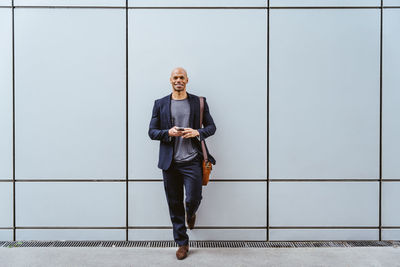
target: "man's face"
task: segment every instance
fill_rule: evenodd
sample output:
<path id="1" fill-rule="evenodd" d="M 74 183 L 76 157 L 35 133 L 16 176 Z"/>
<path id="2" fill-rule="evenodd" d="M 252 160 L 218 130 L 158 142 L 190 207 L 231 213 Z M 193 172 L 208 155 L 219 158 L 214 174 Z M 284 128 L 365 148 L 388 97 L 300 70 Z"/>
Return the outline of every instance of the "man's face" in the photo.
<path id="1" fill-rule="evenodd" d="M 176 70 L 175 70 L 171 73 L 170 82 L 172 86 L 174 91 L 184 91 L 188 82 L 188 78 L 186 72 L 182 70 L 178 69 Z"/>

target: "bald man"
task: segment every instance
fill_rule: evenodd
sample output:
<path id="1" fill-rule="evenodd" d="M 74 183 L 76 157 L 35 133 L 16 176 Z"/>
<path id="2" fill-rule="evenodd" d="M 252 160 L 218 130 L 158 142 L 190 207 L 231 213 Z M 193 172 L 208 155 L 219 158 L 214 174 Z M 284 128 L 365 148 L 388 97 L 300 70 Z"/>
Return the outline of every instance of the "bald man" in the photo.
<path id="1" fill-rule="evenodd" d="M 186 258 L 189 248 L 189 239 L 186 232 L 185 217 L 186 210 L 186 219 L 189 229 L 193 229 L 195 224 L 196 214 L 202 198 L 202 162 L 203 156 L 201 146 L 201 141 L 214 134 L 216 129 L 213 119 L 210 114 L 208 105 L 204 97 L 204 101 L 203 128 L 200 127 L 200 104 L 198 96 L 186 92 L 186 86 L 189 80 L 186 70 L 180 67 L 172 70 L 170 78 L 170 82 L 172 86 L 172 93 L 155 101 L 154 105 L 148 133 L 151 139 L 160 141 L 160 145 L 158 167 L 162 169 L 164 186 L 170 216 L 173 227 L 173 236 L 175 241 L 179 247 L 176 253 L 176 257 L 180 260 Z M 215 165 L 215 160 L 208 152 L 206 148 L 209 161 Z M 184 202 L 183 195 L 183 187 L 185 187 L 186 197 Z"/>

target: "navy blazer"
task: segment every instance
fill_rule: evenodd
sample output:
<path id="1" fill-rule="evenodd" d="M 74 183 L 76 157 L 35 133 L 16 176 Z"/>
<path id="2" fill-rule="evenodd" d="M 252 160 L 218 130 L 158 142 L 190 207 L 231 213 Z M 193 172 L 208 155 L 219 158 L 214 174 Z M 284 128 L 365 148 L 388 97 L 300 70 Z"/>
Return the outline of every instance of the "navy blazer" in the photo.
<path id="1" fill-rule="evenodd" d="M 155 101 L 150 122 L 148 134 L 151 139 L 160 141 L 159 157 L 158 168 L 166 170 L 170 167 L 174 154 L 174 145 L 175 137 L 171 137 L 168 133 L 169 129 L 173 127 L 171 112 L 171 105 L 172 93 L 164 97 Z M 190 106 L 190 110 L 189 127 L 198 130 L 200 135 L 199 138 L 190 138 L 194 146 L 202 157 L 201 140 L 204 140 L 215 133 L 216 129 L 213 119 L 210 114 L 208 105 L 204 96 L 204 107 L 203 122 L 204 128 L 199 128 L 200 120 L 200 104 L 199 97 L 195 95 L 187 93 Z M 215 159 L 210 155 L 206 146 L 207 155 L 209 160 L 212 164 L 216 163 Z"/>

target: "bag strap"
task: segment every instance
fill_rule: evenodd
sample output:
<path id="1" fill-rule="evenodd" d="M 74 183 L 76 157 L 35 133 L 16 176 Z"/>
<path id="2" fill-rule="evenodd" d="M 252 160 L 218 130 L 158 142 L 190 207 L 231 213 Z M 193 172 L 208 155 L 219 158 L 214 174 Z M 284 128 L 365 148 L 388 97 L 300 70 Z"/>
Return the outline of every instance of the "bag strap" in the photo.
<path id="1" fill-rule="evenodd" d="M 199 128 L 202 128 L 203 122 L 204 104 L 204 99 L 203 97 L 199 97 L 200 103 L 200 124 Z M 202 151 L 205 162 L 208 162 L 208 157 L 205 145 L 205 141 L 203 140 L 201 140 L 201 143 Z"/>

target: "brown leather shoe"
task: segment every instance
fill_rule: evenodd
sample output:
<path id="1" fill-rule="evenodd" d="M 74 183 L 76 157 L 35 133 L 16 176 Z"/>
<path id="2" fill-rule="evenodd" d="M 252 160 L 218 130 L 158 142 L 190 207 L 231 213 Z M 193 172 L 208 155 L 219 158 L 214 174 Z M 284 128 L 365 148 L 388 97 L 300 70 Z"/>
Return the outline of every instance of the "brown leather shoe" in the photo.
<path id="1" fill-rule="evenodd" d="M 194 214 L 191 218 L 187 220 L 188 227 L 191 231 L 194 227 L 196 218 L 196 214 Z"/>
<path id="2" fill-rule="evenodd" d="M 182 259 L 186 258 L 189 250 L 189 245 L 182 245 L 184 246 L 179 246 L 178 250 L 176 252 L 176 256 L 178 260 L 182 260 Z"/>

